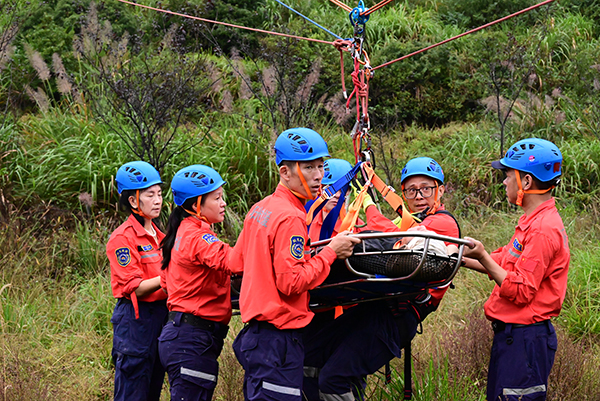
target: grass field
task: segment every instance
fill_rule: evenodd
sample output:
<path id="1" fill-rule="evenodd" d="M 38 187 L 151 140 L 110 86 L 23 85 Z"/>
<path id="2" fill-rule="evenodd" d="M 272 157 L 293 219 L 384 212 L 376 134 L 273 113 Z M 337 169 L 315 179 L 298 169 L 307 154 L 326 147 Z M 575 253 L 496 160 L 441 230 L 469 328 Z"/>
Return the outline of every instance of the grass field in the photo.
<path id="1" fill-rule="evenodd" d="M 49 218 L 15 216 L 0 232 L 0 258 L 3 267 L 0 276 L 0 344 L 1 366 L 0 370 L 1 400 L 111 400 L 113 371 L 110 355 L 112 336 L 110 318 L 114 304 L 110 291 L 108 265 L 103 254 L 110 224 L 75 223 L 59 214 Z M 483 400 L 491 330 L 483 315 L 482 306 L 492 288 L 492 283 L 482 275 L 467 270 L 459 272 L 455 280 L 456 289 L 449 291 L 440 308 L 423 323 L 423 334 L 416 336 L 413 349 L 415 400 Z M 597 400 L 600 396 L 600 350 L 597 344 L 598 335 L 597 266 L 598 257 L 593 245 L 598 237 L 597 226 L 591 229 L 586 223 L 586 218 L 562 211 L 569 233 L 573 254 L 568 295 L 563 314 L 555 320 L 560 340 L 557 358 L 550 385 L 550 400 Z M 518 215 L 516 211 L 499 212 L 490 209 L 477 220 L 461 219 L 463 234 L 482 239 L 492 249 L 508 239 Z M 234 317 L 226 345 L 221 356 L 221 370 L 215 400 L 242 400 L 241 387 L 243 372 L 234 357 L 231 342 L 242 326 L 239 317 Z M 370 377 L 368 391 L 371 400 L 395 400 L 402 395 L 402 360 L 392 362 L 394 381 L 384 386 L 382 373 Z M 39 228 L 26 230 L 28 219 L 37 219 Z M 59 229 L 62 223 L 73 230 Z M 169 399 L 166 391 L 162 399 Z"/>

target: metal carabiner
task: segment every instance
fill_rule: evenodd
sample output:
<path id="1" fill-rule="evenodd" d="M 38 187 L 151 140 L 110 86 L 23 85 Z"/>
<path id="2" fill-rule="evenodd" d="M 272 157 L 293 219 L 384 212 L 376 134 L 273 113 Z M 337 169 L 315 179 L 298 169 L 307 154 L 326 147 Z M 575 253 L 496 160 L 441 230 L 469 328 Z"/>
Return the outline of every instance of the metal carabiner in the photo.
<path id="1" fill-rule="evenodd" d="M 370 19 L 370 15 L 360 15 L 368 10 L 364 5 L 363 1 L 360 0 L 357 7 L 354 8 L 349 14 L 350 23 L 354 28 L 354 32 L 355 36 L 361 36 L 364 34 L 366 22 Z"/>

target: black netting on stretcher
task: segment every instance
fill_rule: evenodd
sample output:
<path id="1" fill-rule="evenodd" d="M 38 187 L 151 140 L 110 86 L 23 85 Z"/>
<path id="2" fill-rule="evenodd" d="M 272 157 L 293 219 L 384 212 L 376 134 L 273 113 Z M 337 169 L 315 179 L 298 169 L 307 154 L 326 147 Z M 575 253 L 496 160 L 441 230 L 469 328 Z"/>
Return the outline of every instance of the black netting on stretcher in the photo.
<path id="1" fill-rule="evenodd" d="M 348 260 L 351 265 L 356 271 L 364 273 L 393 278 L 407 277 L 416 271 L 424 257 L 423 264 L 417 273 L 411 277 L 411 281 L 424 282 L 438 282 L 446 280 L 453 274 L 456 264 L 456 258 L 441 256 L 428 252 L 425 256 L 422 251 L 400 251 L 403 253 L 395 253 L 352 256 Z"/>
<path id="2" fill-rule="evenodd" d="M 466 241 L 461 239 L 442 236 L 429 232 L 407 232 L 390 233 L 365 232 L 355 235 L 362 239 L 362 243 L 355 246 L 353 255 L 344 262 L 338 260 L 332 265 L 330 274 L 323 284 L 311 291 L 311 308 L 316 309 L 337 305 L 342 305 L 395 297 L 411 297 L 432 288 L 448 285 L 458 270 Z M 400 240 L 405 237 L 422 237 L 421 245 L 413 249 L 399 249 Z M 436 247 L 432 244 L 434 240 L 453 243 L 459 252 L 447 256 L 445 246 L 438 242 Z M 322 241 L 313 245 L 315 247 L 325 245 L 328 241 Z"/>

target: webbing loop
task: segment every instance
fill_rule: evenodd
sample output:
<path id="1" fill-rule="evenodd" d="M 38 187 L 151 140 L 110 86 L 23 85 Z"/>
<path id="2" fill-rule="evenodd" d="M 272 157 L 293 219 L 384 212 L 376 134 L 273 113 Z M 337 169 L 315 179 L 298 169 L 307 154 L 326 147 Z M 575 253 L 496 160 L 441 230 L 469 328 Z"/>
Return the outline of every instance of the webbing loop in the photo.
<path id="1" fill-rule="evenodd" d="M 396 192 L 375 174 L 370 163 L 363 163 L 362 168 L 369 180 L 388 203 L 401 217 L 400 231 L 405 231 L 418 224 L 405 206 L 401 197 Z"/>

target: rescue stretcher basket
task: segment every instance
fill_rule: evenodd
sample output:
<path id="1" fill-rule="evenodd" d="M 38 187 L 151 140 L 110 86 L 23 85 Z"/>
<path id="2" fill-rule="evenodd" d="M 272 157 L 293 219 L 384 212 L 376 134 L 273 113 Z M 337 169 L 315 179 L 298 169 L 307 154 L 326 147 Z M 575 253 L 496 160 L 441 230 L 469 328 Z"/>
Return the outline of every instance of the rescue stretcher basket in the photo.
<path id="1" fill-rule="evenodd" d="M 411 298 L 427 292 L 427 288 L 441 288 L 448 286 L 460 267 L 465 245 L 470 244 L 467 240 L 440 235 L 427 231 L 412 231 L 408 232 L 377 232 L 352 234 L 363 241 L 355 247 L 353 255 L 344 261 L 337 261 L 332 265 L 330 275 L 322 285 L 310 291 L 310 305 L 313 310 L 340 305 L 345 305 L 390 298 L 400 297 Z M 391 245 L 405 237 L 419 237 L 424 239 L 422 246 L 415 249 L 393 249 Z M 451 255 L 442 255 L 432 252 L 431 240 L 437 240 L 456 245 L 458 252 Z M 332 240 L 328 239 L 310 244 L 315 253 Z"/>
<path id="2" fill-rule="evenodd" d="M 428 288 L 441 288 L 448 286 L 460 267 L 465 244 L 470 244 L 467 240 L 440 235 L 427 231 L 412 231 L 408 232 L 378 232 L 351 234 L 363 241 L 356 245 L 352 256 L 344 261 L 337 260 L 331 267 L 331 272 L 323 284 L 310 291 L 310 306 L 314 311 L 340 305 L 346 305 L 391 298 L 412 298 L 427 293 Z M 423 249 L 392 249 L 392 244 L 406 237 L 424 237 Z M 451 255 L 438 255 L 430 250 L 430 240 L 437 240 L 456 245 L 459 251 Z M 241 276 L 232 276 L 232 307 L 239 310 L 239 291 L 241 284 Z M 316 253 L 332 240 L 327 239 L 311 244 L 312 252 Z M 388 243 L 388 249 L 372 250 L 374 248 L 386 248 L 381 242 Z M 373 242 L 380 242 L 374 247 Z"/>

